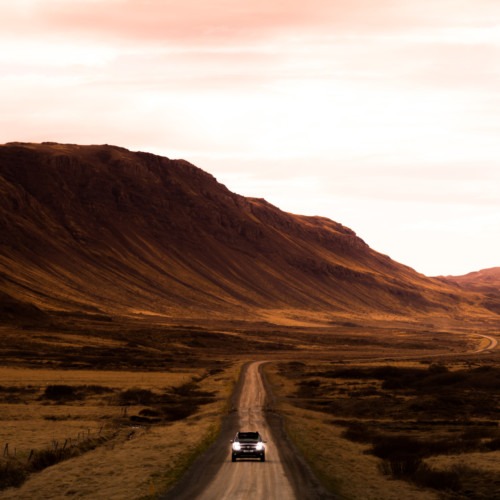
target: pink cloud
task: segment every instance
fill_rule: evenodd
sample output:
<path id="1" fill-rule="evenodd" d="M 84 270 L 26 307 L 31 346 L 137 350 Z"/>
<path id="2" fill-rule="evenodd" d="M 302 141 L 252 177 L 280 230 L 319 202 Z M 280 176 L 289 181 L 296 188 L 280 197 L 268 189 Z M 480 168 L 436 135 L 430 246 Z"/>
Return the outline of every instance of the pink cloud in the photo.
<path id="1" fill-rule="evenodd" d="M 185 0 L 181 2 L 176 0 L 154 0 L 147 2 L 129 0 L 87 1 L 77 0 L 69 2 L 53 0 L 35 1 L 32 10 L 8 9 L 4 20 L 9 20 L 6 29 L 14 22 L 17 29 L 38 31 L 53 30 L 60 33 L 83 34 L 132 40 L 221 41 L 236 37 L 251 38 L 258 34 L 277 27 L 302 24 L 307 23 L 312 14 L 316 17 L 315 9 L 303 9 L 300 2 L 270 2 L 259 0 L 238 2 L 223 0 L 209 2 L 193 0 Z M 323 9 L 324 0 L 315 0 L 319 8 Z"/>
<path id="2" fill-rule="evenodd" d="M 48 30 L 53 32 L 140 41 L 217 42 L 233 43 L 238 40 L 251 40 L 272 35 L 283 30 L 301 31 L 314 29 L 327 30 L 332 34 L 349 32 L 359 34 L 376 31 L 401 30 L 409 27 L 442 25 L 444 17 L 451 24 L 469 22 L 470 16 L 477 16 L 477 2 L 466 4 L 460 9 L 453 8 L 453 2 L 428 0 L 418 2 L 396 2 L 392 0 L 311 0 L 307 1 L 299 0 L 217 0 L 209 2 L 202 0 L 151 0 L 147 2 L 135 0 L 97 0 L 93 1 L 75 0 L 33 0 L 32 8 L 6 7 L 2 7 L 5 29 L 37 32 Z M 498 13 L 494 4 L 485 4 Z"/>

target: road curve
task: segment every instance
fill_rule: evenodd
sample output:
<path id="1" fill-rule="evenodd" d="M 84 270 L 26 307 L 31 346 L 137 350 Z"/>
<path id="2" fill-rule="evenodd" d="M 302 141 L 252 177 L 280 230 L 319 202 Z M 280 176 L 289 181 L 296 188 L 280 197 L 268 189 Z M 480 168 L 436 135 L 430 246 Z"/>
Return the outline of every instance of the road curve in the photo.
<path id="1" fill-rule="evenodd" d="M 474 334 L 487 340 L 488 342 L 487 344 L 483 346 L 479 346 L 478 349 L 473 352 L 475 354 L 493 350 L 497 348 L 498 344 L 498 340 L 494 337 L 489 335 L 481 334 Z"/>

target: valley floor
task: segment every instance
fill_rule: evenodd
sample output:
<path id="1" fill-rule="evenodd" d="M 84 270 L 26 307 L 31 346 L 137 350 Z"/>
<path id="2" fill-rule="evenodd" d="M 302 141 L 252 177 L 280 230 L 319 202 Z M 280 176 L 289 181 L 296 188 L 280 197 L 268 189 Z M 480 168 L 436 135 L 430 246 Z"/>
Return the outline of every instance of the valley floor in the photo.
<path id="1" fill-rule="evenodd" d="M 75 322 L 54 327 L 19 329 L 5 326 L 0 329 L 3 366 L 0 371 L 0 498 L 149 498 L 167 490 L 217 437 L 223 416 L 230 412 L 230 397 L 244 362 L 266 360 L 265 372 L 274 396 L 265 406 L 282 415 L 286 431 L 323 484 L 333 494 L 347 499 L 404 498 L 487 498 L 486 493 L 500 495 L 499 474 L 500 357 L 494 325 L 450 328 L 390 322 L 363 326 L 351 321 L 328 325 L 224 324 L 175 326 L 156 323 L 91 324 Z"/>

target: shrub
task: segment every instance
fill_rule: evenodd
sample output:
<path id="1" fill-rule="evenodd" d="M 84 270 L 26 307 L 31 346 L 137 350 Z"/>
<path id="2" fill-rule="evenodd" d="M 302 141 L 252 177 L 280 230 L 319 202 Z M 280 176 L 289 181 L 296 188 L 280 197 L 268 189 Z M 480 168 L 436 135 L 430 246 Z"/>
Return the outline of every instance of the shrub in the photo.
<path id="1" fill-rule="evenodd" d="M 430 488 L 443 491 L 460 491 L 462 487 L 460 479 L 461 471 L 457 468 L 450 470 L 437 470 L 433 469 L 423 462 L 419 457 L 408 457 L 397 459 L 387 459 L 382 461 L 379 465 L 381 472 L 397 479 L 402 479 L 411 481 L 421 487 Z"/>
<path id="2" fill-rule="evenodd" d="M 10 461 L 2 461 L 0 464 L 0 490 L 5 489 L 11 487 L 19 487 L 26 479 L 28 474 L 25 468 L 20 464 L 16 462 Z"/>
<path id="3" fill-rule="evenodd" d="M 445 373 L 449 371 L 447 367 L 446 366 L 439 363 L 433 363 L 429 365 L 428 370 L 429 373 L 434 374 Z"/>
<path id="4" fill-rule="evenodd" d="M 342 437 L 350 440 L 356 442 L 365 443 L 371 443 L 374 437 L 373 430 L 369 428 L 366 424 L 359 423 L 355 423 L 349 424 L 347 429 L 342 433 Z"/>
<path id="5" fill-rule="evenodd" d="M 74 400 L 79 398 L 79 397 L 74 386 L 64 385 L 48 385 L 45 389 L 43 396 L 44 398 L 56 401 L 61 401 Z"/>
<path id="6" fill-rule="evenodd" d="M 198 385 L 192 382 L 190 382 L 177 387 L 173 387 L 172 390 L 173 394 L 177 396 L 193 398 L 204 399 L 208 398 L 210 401 L 213 397 L 214 393 L 212 392 L 204 391 L 200 390 Z"/>
<path id="7" fill-rule="evenodd" d="M 152 391 L 145 389 L 136 388 L 132 388 L 124 391 L 119 395 L 119 404 L 124 405 L 151 405 L 158 398 Z"/>
<path id="8" fill-rule="evenodd" d="M 169 396 L 171 401 L 176 401 L 176 402 L 188 400 L 189 402 L 193 402 L 197 405 L 202 405 L 210 403 L 214 400 L 214 392 L 204 391 L 199 389 L 199 386 L 193 383 L 188 383 L 178 387 L 172 388 L 172 395 L 166 394 L 166 400 L 163 401 L 169 402 Z"/>
<path id="9" fill-rule="evenodd" d="M 182 404 L 175 404 L 162 407 L 162 412 L 165 418 L 170 421 L 174 421 L 181 420 L 188 417 L 197 411 L 198 405 L 191 402 L 186 402 Z"/>
<path id="10" fill-rule="evenodd" d="M 409 457 L 416 457 L 423 458 L 438 454 L 453 453 L 463 453 L 481 449 L 481 443 L 479 439 L 475 438 L 464 439 L 451 436 L 448 438 L 429 440 L 425 441 L 416 439 L 409 436 L 401 435 L 392 436 L 384 435 L 378 435 L 373 438 L 373 442 L 372 453 L 379 458 L 391 460 Z"/>
<path id="11" fill-rule="evenodd" d="M 80 400 L 84 399 L 87 394 L 95 394 L 100 395 L 106 393 L 113 392 L 114 389 L 98 385 L 70 385 L 56 384 L 54 385 L 48 385 L 45 389 L 41 399 L 47 399 L 61 402 L 65 401 Z"/>
<path id="12" fill-rule="evenodd" d="M 310 397 L 315 395 L 318 391 L 321 385 L 320 381 L 316 379 L 311 380 L 304 380 L 299 383 L 299 387 L 296 392 L 297 397 Z"/>
<path id="13" fill-rule="evenodd" d="M 398 479 L 407 479 L 413 477 L 422 464 L 422 460 L 420 458 L 413 456 L 407 456 L 396 459 L 384 459 L 379 465 L 380 469 L 385 475 L 389 475 Z"/>
<path id="14" fill-rule="evenodd" d="M 142 409 L 139 413 L 139 415 L 146 417 L 158 417 L 162 414 L 158 411 L 153 409 L 147 408 L 146 409 Z"/>
<path id="15" fill-rule="evenodd" d="M 463 372 L 444 372 L 430 373 L 417 382 L 417 385 L 428 390 L 433 389 L 437 390 L 441 390 L 445 386 L 451 386 L 460 385 L 464 383 L 467 379 L 467 375 Z"/>
<path id="16" fill-rule="evenodd" d="M 455 468 L 451 470 L 437 470 L 433 469 L 423 462 L 417 469 L 413 475 L 412 479 L 417 485 L 438 490 L 448 490 L 458 492 L 462 487 L 460 477 L 461 479 L 461 473 L 459 469 Z"/>
<path id="17" fill-rule="evenodd" d="M 80 455 L 86 452 L 94 449 L 108 440 L 110 437 L 100 437 L 94 438 L 86 439 L 78 444 L 66 447 L 66 443 L 61 447 L 57 446 L 35 451 L 30 458 L 29 463 L 29 472 L 37 472 L 63 461 Z"/>
<path id="18" fill-rule="evenodd" d="M 56 464 L 70 457 L 71 455 L 71 448 L 61 449 L 46 449 L 38 451 L 34 453 L 30 462 L 30 468 L 32 472 L 40 471 L 46 468 Z"/>
<path id="19" fill-rule="evenodd" d="M 379 435 L 375 439 L 372 449 L 372 453 L 379 458 L 390 460 L 401 460 L 406 459 L 409 457 L 421 457 L 426 455 L 424 443 L 408 436 L 400 435 L 395 436 Z"/>
<path id="20" fill-rule="evenodd" d="M 98 385 L 86 385 L 82 386 L 78 386 L 82 391 L 90 393 L 99 395 L 107 393 L 114 392 L 114 389 L 113 389 L 109 387 Z"/>

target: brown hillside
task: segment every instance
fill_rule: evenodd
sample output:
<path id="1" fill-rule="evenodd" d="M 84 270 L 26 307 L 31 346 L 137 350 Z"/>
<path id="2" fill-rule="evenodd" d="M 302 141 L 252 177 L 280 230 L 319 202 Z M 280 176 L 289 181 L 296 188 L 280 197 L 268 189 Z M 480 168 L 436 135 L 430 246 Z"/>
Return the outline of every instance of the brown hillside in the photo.
<path id="1" fill-rule="evenodd" d="M 484 303 L 487 308 L 500 314 L 500 267 L 496 267 L 494 268 L 486 269 L 476 272 L 472 272 L 462 276 L 446 276 L 445 281 L 456 284 L 466 290 L 481 293 L 485 295 Z"/>
<path id="2" fill-rule="evenodd" d="M 405 315 L 437 313 L 443 315 L 492 314 L 481 306 L 481 297 L 450 281 L 428 278 L 372 250 L 351 230 L 326 218 L 301 216 L 283 212 L 262 199 L 251 199 L 232 193 L 212 176 L 187 162 L 127 150 L 119 147 L 11 143 L 0 147 L 0 302 L 9 315 L 28 314 L 35 317 L 51 311 L 118 315 L 144 313 L 176 317 L 199 316 L 242 317 L 261 314 L 267 310 L 319 311 L 333 315 Z"/>
<path id="3" fill-rule="evenodd" d="M 492 291 L 500 289 L 500 267 L 493 267 L 495 268 L 486 269 L 475 272 L 472 272 L 462 276 L 446 276 L 445 279 L 451 281 L 469 289 L 485 291 Z"/>

